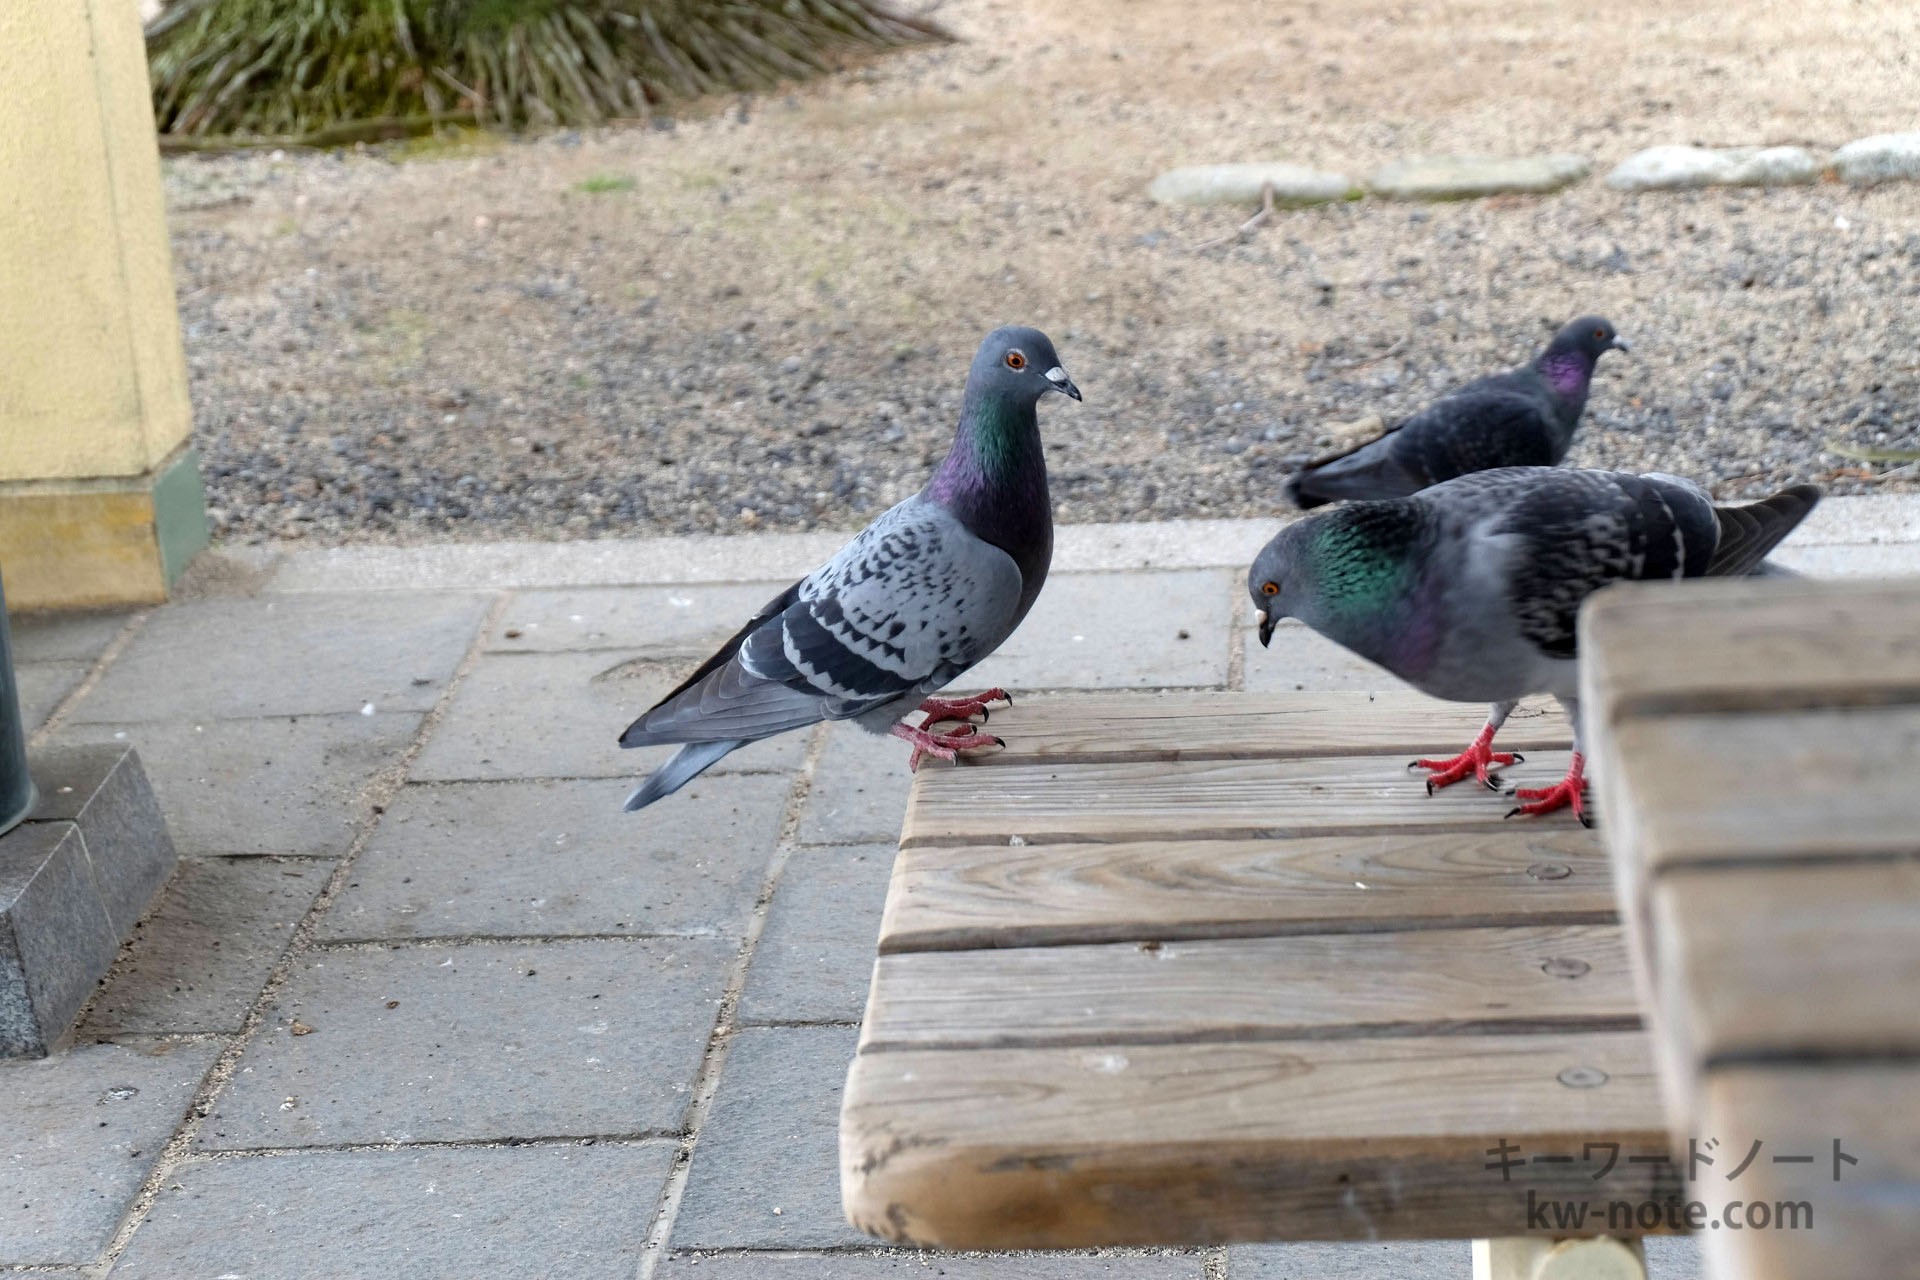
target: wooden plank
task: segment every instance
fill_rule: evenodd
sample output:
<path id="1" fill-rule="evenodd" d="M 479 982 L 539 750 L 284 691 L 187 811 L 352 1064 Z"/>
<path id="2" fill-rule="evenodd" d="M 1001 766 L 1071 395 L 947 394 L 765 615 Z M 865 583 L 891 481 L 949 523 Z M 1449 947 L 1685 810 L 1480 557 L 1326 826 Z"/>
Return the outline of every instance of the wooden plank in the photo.
<path id="1" fill-rule="evenodd" d="M 1695 715 L 1629 720 L 1615 727 L 1607 758 L 1622 788 L 1608 810 L 1629 826 L 1622 840 L 1655 876 L 1670 866 L 1711 862 L 1920 856 L 1920 705 L 1769 713 Z"/>
<path id="2" fill-rule="evenodd" d="M 1525 1232 L 1528 1195 L 1577 1203 L 1664 1198 L 1678 1190 L 1672 1165 L 1628 1161 L 1628 1154 L 1662 1155 L 1665 1146 L 1643 1037 L 1633 1034 L 1564 1034 L 1301 1043 L 860 1054 L 850 1071 L 841 1122 L 842 1189 L 849 1220 L 862 1229 L 903 1244 L 973 1249 L 1048 1248 L 1276 1240 L 1504 1236 Z M 1618 1144 L 1618 1164 L 1600 1183 L 1592 1143 Z M 1527 1164 L 1503 1173 L 1487 1164 L 1505 1145 Z M 1569 1155 L 1568 1163 L 1532 1162 L 1535 1155 Z"/>
<path id="3" fill-rule="evenodd" d="M 1213 840 L 1081 845 L 918 847 L 902 850 L 895 867 L 878 947 L 883 952 L 1395 930 L 1451 926 L 1610 922 L 1616 910 L 1605 856 L 1593 833 L 1578 827 L 1425 835 L 1365 835 L 1289 840 Z"/>
<path id="4" fill-rule="evenodd" d="M 1707 1086 L 1703 1132 L 1717 1137 L 1716 1166 L 1696 1183 L 1708 1226 L 1702 1231 L 1712 1276 L 1761 1280 L 1920 1280 L 1920 1249 L 1915 1248 L 1920 1217 L 1920 1065 L 1912 1062 L 1739 1069 L 1716 1073 Z M 1739 1178 L 1728 1178 L 1757 1138 L 1764 1145 Z M 1834 1163 L 1834 1141 L 1859 1164 Z M 1763 1206 L 1767 1228 L 1751 1225 L 1753 1206 Z M 1813 1156 L 1812 1162 L 1775 1163 L 1774 1156 Z M 1749 1225 L 1734 1230 L 1725 1224 L 1733 1212 Z"/>
<path id="5" fill-rule="evenodd" d="M 1580 626 L 1583 702 L 1590 729 L 1634 716 L 1801 707 L 1910 703 L 1920 699 L 1920 583 L 1909 581 L 1740 580 L 1620 585 L 1596 595 L 1583 611 Z"/>
<path id="6" fill-rule="evenodd" d="M 1668 873 L 1651 886 L 1656 992 L 1667 1026 L 1680 1043 L 1677 1056 L 1698 1071 L 1731 1061 L 1791 1057 L 1920 1055 L 1920 861 Z"/>
<path id="7" fill-rule="evenodd" d="M 1072 761 L 1076 763 L 1203 759 L 1293 758 L 1403 752 L 1409 755 L 1454 754 L 1465 746 L 1485 723 L 1486 706 L 1444 702 L 1407 690 L 1376 693 L 1346 691 L 1260 696 L 1237 692 L 1175 695 L 1056 696 L 1020 701 L 991 715 L 991 730 L 1006 740 L 1006 750 L 969 757 L 969 763 L 998 766 Z M 1516 709 L 1499 736 L 1501 747 L 1525 752 L 1571 748 L 1571 727 L 1551 699 L 1533 699 Z"/>
<path id="8" fill-rule="evenodd" d="M 1535 1031 L 1560 1027 L 1623 1029 L 1640 1025 L 1619 928 L 1599 925 L 1475 929 L 895 954 L 878 958 L 862 1030 L 861 1051 L 940 1047 L 992 1048 L 1049 1045 L 1098 1045 Z"/>
<path id="9" fill-rule="evenodd" d="M 1466 781 L 1429 798 L 1419 778 L 1407 772 L 1405 754 L 1297 760 L 1214 760 L 1075 765 L 1047 764 L 997 766 L 988 786 L 970 769 L 922 771 L 912 790 L 901 842 L 903 848 L 1020 840 L 1028 844 L 1235 838 L 1279 838 L 1360 833 L 1498 830 L 1513 802 Z M 1510 782 L 1543 786 L 1565 772 L 1567 753 L 1548 751 L 1507 772 Z M 1573 821 L 1562 815 L 1538 825 L 1548 830 Z"/>

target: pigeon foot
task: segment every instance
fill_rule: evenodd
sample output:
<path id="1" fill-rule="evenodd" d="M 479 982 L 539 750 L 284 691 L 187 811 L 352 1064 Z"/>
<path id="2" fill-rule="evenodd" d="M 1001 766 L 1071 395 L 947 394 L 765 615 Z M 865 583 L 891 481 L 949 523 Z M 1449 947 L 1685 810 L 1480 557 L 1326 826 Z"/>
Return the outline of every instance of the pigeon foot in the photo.
<path id="1" fill-rule="evenodd" d="M 918 710 L 927 714 L 923 726 L 929 726 L 942 721 L 966 721 L 976 714 L 990 720 L 989 707 L 993 704 L 1012 704 L 1011 696 L 1003 689 L 995 687 L 971 697 L 951 699 L 931 697 L 922 702 Z"/>
<path id="2" fill-rule="evenodd" d="M 1540 816 L 1568 807 L 1583 826 L 1592 827 L 1592 822 L 1586 811 L 1585 800 L 1584 760 L 1581 753 L 1575 752 L 1572 757 L 1567 773 L 1560 782 L 1545 788 L 1510 789 L 1508 794 L 1523 802 L 1504 815 L 1509 818 L 1517 815 Z"/>
<path id="3" fill-rule="evenodd" d="M 1491 743 L 1496 729 L 1489 724 L 1465 750 L 1454 757 L 1441 759 L 1417 759 L 1409 764 L 1408 769 L 1426 769 L 1432 771 L 1426 782 L 1429 797 L 1437 790 L 1462 780 L 1470 774 L 1490 790 L 1499 790 L 1499 777 L 1489 771 L 1493 767 L 1502 767 L 1525 761 L 1520 753 L 1491 751 Z"/>
<path id="4" fill-rule="evenodd" d="M 995 736 L 982 733 L 970 723 L 960 730 L 949 733 L 937 733 L 900 722 L 892 727 L 891 734 L 912 744 L 913 748 L 909 763 L 910 771 L 916 771 L 924 758 L 930 756 L 951 762 L 956 760 L 958 752 L 990 746 L 1005 747 L 1004 741 Z"/>

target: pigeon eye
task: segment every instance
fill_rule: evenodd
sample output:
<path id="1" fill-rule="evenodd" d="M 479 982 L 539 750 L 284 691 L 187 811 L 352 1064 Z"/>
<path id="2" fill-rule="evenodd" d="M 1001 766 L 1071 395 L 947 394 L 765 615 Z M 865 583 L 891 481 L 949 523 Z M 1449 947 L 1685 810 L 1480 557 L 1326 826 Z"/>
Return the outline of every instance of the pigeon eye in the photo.
<path id="1" fill-rule="evenodd" d="M 1277 595 L 1279 590 L 1278 583 L 1269 581 L 1262 584 L 1261 589 L 1262 594 L 1269 597 Z"/>
<path id="2" fill-rule="evenodd" d="M 1593 335 L 1595 339 L 1604 339 L 1606 334 L 1604 329 L 1595 329 Z"/>
<path id="3" fill-rule="evenodd" d="M 1027 365 L 1027 360 L 1023 353 L 1017 350 L 1011 350 L 1004 357 L 1005 363 L 1008 368 L 1018 371 L 1024 369 Z"/>

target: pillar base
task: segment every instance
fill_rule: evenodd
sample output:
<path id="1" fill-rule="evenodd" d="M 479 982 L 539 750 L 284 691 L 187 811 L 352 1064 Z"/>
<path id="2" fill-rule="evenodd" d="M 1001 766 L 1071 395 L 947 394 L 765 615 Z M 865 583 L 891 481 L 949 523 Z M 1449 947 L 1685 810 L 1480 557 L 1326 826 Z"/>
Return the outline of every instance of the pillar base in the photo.
<path id="1" fill-rule="evenodd" d="M 4 568 L 8 606 L 19 612 L 93 609 L 165 602 L 172 583 L 210 539 L 196 452 L 189 446 L 145 476 L 73 482 L 49 481 L 0 483 L 0 568 Z"/>

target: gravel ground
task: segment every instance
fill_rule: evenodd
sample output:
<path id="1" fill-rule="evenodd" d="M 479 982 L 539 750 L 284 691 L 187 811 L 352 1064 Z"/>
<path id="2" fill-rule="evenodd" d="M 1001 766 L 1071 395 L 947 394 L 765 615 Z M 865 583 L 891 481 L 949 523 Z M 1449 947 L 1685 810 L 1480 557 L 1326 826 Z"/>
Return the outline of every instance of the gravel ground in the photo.
<path id="1" fill-rule="evenodd" d="M 221 536 L 336 542 L 850 527 L 918 486 L 947 443 L 972 347 L 994 323 L 1033 322 L 1051 332 L 1088 401 L 1043 410 L 1059 517 L 1064 521 L 1255 515 L 1272 511 L 1282 475 L 1362 417 L 1403 415 L 1461 379 L 1521 361 L 1568 315 L 1605 312 L 1635 347 L 1603 363 L 1574 461 L 1688 473 L 1731 497 L 1804 476 L 1847 489 L 1911 487 L 1914 476 L 1873 477 L 1821 443 L 1920 447 L 1920 185 L 1623 196 L 1593 181 L 1560 195 L 1417 207 L 1372 201 L 1285 213 L 1241 242 L 1207 249 L 1245 213 L 1150 206 L 1140 190 L 1163 167 L 1220 160 L 1280 157 L 1361 174 L 1396 155 L 1578 150 L 1605 167 L 1654 142 L 1832 144 L 1912 124 L 1920 7 L 1891 3 L 1734 4 L 1709 11 L 1631 0 L 1576 13 L 1554 2 L 1407 0 L 1249 6 L 1242 0 L 1108 0 L 1097 15 L 1067 0 L 951 0 L 939 13 L 965 42 L 880 60 L 782 96 L 713 104 L 680 120 L 509 143 L 487 140 L 327 155 L 178 160 L 167 166 L 182 311 L 210 503 Z"/>

